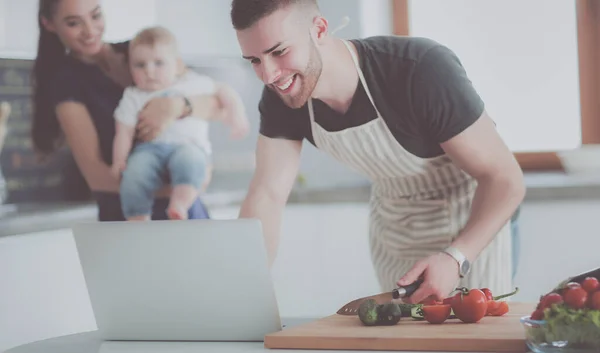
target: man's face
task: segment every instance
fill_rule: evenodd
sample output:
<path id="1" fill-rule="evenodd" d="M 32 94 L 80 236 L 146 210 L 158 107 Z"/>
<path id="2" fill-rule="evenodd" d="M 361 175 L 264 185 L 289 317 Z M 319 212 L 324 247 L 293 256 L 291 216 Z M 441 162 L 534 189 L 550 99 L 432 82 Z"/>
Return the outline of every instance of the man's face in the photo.
<path id="1" fill-rule="evenodd" d="M 237 31 L 237 36 L 242 52 L 243 57 L 251 62 L 258 77 L 268 87 L 277 93 L 290 108 L 300 108 L 306 103 L 315 88 L 321 73 L 322 67 L 321 55 L 311 37 L 310 19 L 299 20 L 299 16 L 304 15 L 297 9 L 292 6 L 277 11 L 262 19 L 248 29 Z"/>

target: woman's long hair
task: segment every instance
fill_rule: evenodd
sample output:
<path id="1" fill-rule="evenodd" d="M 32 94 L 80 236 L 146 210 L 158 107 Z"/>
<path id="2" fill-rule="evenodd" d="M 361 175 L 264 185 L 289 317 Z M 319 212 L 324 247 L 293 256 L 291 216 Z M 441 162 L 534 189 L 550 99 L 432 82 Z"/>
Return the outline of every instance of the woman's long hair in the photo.
<path id="1" fill-rule="evenodd" d="M 42 155 L 48 155 L 55 151 L 61 139 L 61 131 L 50 94 L 53 84 L 53 76 L 66 57 L 66 49 L 56 34 L 49 31 L 43 26 L 42 18 L 52 19 L 55 13 L 56 8 L 60 0 L 40 0 L 38 17 L 39 35 L 37 56 L 34 63 L 32 79 L 33 93 L 33 118 L 31 132 L 33 145 L 36 151 Z"/>

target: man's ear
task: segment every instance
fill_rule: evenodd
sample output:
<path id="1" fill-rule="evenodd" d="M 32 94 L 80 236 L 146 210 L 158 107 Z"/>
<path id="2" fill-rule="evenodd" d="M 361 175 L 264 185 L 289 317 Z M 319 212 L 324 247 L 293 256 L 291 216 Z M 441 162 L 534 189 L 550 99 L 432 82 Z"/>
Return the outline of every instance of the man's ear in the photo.
<path id="1" fill-rule="evenodd" d="M 54 24 L 44 16 L 41 16 L 40 18 L 42 26 L 48 31 L 51 32 L 55 33 L 56 31 Z"/>
<path id="2" fill-rule="evenodd" d="M 324 17 L 320 16 L 316 16 L 313 20 L 313 30 L 315 35 L 315 39 L 317 43 L 323 40 L 327 37 L 328 31 L 328 23 L 326 19 Z"/>

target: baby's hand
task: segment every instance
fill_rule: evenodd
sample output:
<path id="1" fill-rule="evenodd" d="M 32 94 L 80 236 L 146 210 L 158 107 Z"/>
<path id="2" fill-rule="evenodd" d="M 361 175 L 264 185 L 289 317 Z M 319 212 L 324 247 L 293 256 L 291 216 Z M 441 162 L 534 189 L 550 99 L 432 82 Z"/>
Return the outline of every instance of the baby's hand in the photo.
<path id="1" fill-rule="evenodd" d="M 241 114 L 234 117 L 230 127 L 231 128 L 230 137 L 234 139 L 242 139 L 248 134 L 249 130 L 249 122 L 245 114 Z"/>
<path id="2" fill-rule="evenodd" d="M 114 162 L 111 168 L 111 174 L 118 180 L 120 180 L 122 175 L 122 172 L 125 170 L 126 166 L 126 162 L 116 162 L 115 164 Z"/>
<path id="3" fill-rule="evenodd" d="M 249 130 L 249 122 L 247 117 L 243 109 L 239 107 L 226 107 L 224 115 L 224 122 L 231 130 L 230 137 L 234 139 L 240 139 L 244 137 L 248 134 Z"/>

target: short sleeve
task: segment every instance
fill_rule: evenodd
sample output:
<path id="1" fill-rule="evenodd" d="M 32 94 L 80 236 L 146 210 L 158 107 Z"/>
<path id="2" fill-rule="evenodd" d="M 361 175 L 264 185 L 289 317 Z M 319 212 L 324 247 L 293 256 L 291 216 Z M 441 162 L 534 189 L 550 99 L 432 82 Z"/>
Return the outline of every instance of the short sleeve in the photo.
<path id="1" fill-rule="evenodd" d="M 59 104 L 65 102 L 78 102 L 84 104 L 86 103 L 82 88 L 78 79 L 73 71 L 66 69 L 57 71 L 53 81 L 48 88 L 48 94 L 54 108 Z"/>
<path id="2" fill-rule="evenodd" d="M 267 137 L 302 141 L 306 137 L 306 133 L 303 123 L 306 118 L 302 116 L 307 113 L 305 109 L 293 109 L 285 105 L 285 104 L 277 94 L 265 86 L 259 103 L 260 123 L 259 133 Z"/>
<path id="3" fill-rule="evenodd" d="M 135 126 L 137 121 L 137 113 L 139 109 L 137 102 L 140 100 L 135 98 L 135 93 L 132 87 L 129 87 L 125 89 L 124 93 L 117 106 L 114 112 L 114 118 L 118 121 L 128 126 Z"/>
<path id="4" fill-rule="evenodd" d="M 417 120 L 422 124 L 428 138 L 432 139 L 437 143 L 442 143 L 456 136 L 473 124 L 482 114 L 484 110 L 484 103 L 474 87 L 459 59 L 449 48 L 440 45 L 431 49 L 417 62 L 413 74 L 411 90 L 411 96 L 412 108 Z"/>

